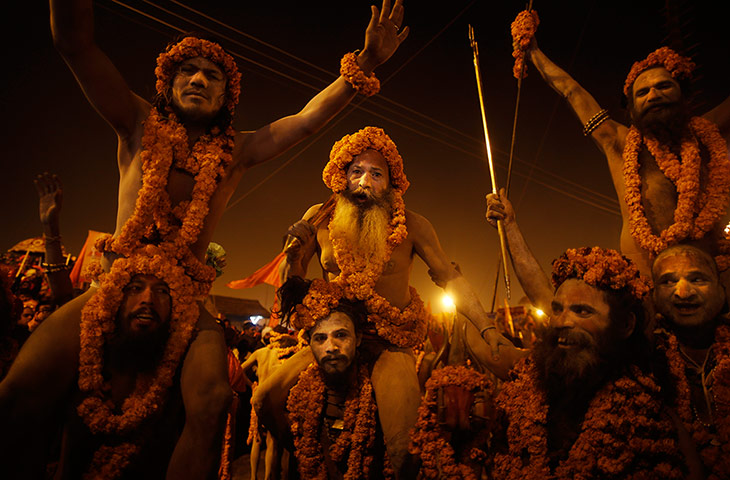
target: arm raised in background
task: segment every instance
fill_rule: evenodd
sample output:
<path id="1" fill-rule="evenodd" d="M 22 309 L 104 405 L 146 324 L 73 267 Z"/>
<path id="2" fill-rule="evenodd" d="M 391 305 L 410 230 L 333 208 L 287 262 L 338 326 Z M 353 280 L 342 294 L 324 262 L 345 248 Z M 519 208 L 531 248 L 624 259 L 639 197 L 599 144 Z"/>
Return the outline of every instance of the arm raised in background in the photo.
<path id="1" fill-rule="evenodd" d="M 357 90 L 341 76 L 310 100 L 302 110 L 293 115 L 282 118 L 244 137 L 242 148 L 237 150 L 238 154 L 235 159 L 239 168 L 245 169 L 275 157 L 305 138 L 317 131 L 346 106 L 355 96 Z M 371 5 L 372 15 L 365 33 L 365 45 L 355 60 L 365 76 L 370 76 L 375 68 L 389 59 L 408 35 L 408 26 L 399 31 L 404 17 L 403 0 L 397 0 L 391 9 L 391 0 L 383 0 L 382 9 Z"/>
<path id="2" fill-rule="evenodd" d="M 566 99 L 583 126 L 602 109 L 601 107 L 591 94 L 586 90 L 566 72 L 550 60 L 537 46 L 537 42 L 534 39 L 528 51 L 529 58 L 547 84 L 561 96 Z M 604 153 L 623 149 L 621 140 L 625 137 L 625 127 L 617 122 L 607 119 L 591 132 L 592 137 Z"/>
<path id="3" fill-rule="evenodd" d="M 149 113 L 150 104 L 131 92 L 125 80 L 110 60 L 94 41 L 94 15 L 91 0 L 50 0 L 51 28 L 54 44 L 72 71 L 88 100 L 97 111 L 112 127 L 122 141 L 129 139 L 141 128 L 141 123 Z"/>
<path id="4" fill-rule="evenodd" d="M 416 252 L 424 261 L 429 269 L 429 273 L 436 284 L 445 289 L 452 297 L 458 312 L 464 315 L 476 328 L 484 340 L 489 346 L 491 357 L 482 359 L 490 370 L 501 378 L 506 378 L 508 372 L 517 360 L 523 356 L 506 338 L 499 333 L 494 322 L 489 319 L 473 288 L 446 255 L 441 246 L 433 226 L 426 218 L 411 211 L 407 211 L 407 221 L 409 236 L 413 241 Z"/>
<path id="5" fill-rule="evenodd" d="M 529 248 L 516 221 L 514 211 L 511 203 L 506 197 L 505 190 L 501 189 L 499 194 L 487 194 L 487 209 L 486 218 L 491 225 L 496 228 L 498 220 L 502 221 L 514 270 L 522 287 L 532 304 L 544 311 L 549 312 L 554 292 L 552 285 Z"/>
<path id="6" fill-rule="evenodd" d="M 40 175 L 33 181 L 39 197 L 39 207 L 40 219 L 44 233 L 46 273 L 53 298 L 53 302 L 58 306 L 62 305 L 73 297 L 73 287 L 69 276 L 70 270 L 67 266 L 66 258 L 63 254 L 61 246 L 60 221 L 60 214 L 63 196 L 61 180 L 56 176 L 46 172 Z"/>

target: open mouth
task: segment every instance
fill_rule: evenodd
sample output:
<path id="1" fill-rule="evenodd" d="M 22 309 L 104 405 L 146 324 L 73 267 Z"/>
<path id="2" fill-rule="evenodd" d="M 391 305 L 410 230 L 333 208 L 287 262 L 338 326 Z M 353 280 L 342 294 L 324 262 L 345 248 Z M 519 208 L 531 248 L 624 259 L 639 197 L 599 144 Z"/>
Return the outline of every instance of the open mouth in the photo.
<path id="1" fill-rule="evenodd" d="M 148 326 L 157 323 L 158 319 L 157 315 L 152 312 L 148 311 L 144 311 L 135 314 L 132 319 L 136 326 Z"/>
<path id="2" fill-rule="evenodd" d="M 675 310 L 681 315 L 693 315 L 701 308 L 701 304 L 687 303 L 678 303 L 674 305 Z"/>

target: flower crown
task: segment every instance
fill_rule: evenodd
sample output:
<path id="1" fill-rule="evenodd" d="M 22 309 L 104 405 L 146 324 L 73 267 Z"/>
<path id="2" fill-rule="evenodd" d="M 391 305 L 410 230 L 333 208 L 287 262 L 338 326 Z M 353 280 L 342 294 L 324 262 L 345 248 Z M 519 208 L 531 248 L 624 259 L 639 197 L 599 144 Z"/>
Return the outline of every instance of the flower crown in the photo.
<path id="1" fill-rule="evenodd" d="M 632 261 L 615 250 L 598 247 L 583 247 L 576 249 L 569 249 L 553 262 L 552 282 L 556 288 L 568 279 L 577 278 L 596 288 L 604 290 L 608 289 L 616 291 L 627 289 L 635 299 L 640 300 L 649 292 L 650 286 L 649 280 L 641 275 L 637 267 Z"/>
<path id="2" fill-rule="evenodd" d="M 330 159 L 323 171 L 322 178 L 327 187 L 336 193 L 340 193 L 346 190 L 348 185 L 346 171 L 347 167 L 352 161 L 354 156 L 358 155 L 368 149 L 377 150 L 385 159 L 389 168 L 390 183 L 402 196 L 409 187 L 409 183 L 404 172 L 403 161 L 394 142 L 381 128 L 369 126 L 364 128 L 353 134 L 345 136 L 333 145 L 330 155 Z"/>
<path id="3" fill-rule="evenodd" d="M 630 97 L 631 87 L 634 82 L 639 75 L 646 70 L 656 67 L 664 67 L 674 79 L 679 79 L 690 78 L 695 65 L 690 58 L 680 55 L 668 47 L 661 47 L 648 55 L 645 59 L 634 63 L 626 79 L 623 91 L 626 97 Z"/>
<path id="4" fill-rule="evenodd" d="M 311 283 L 307 294 L 301 304 L 297 305 L 294 312 L 289 319 L 292 327 L 297 330 L 303 329 L 308 330 L 312 328 L 318 321 L 328 316 L 333 309 L 336 308 L 340 300 L 344 295 L 344 290 L 341 284 L 337 282 L 328 282 L 322 279 L 314 279 Z"/>
<path id="5" fill-rule="evenodd" d="M 158 56 L 155 74 L 157 78 L 156 89 L 159 94 L 167 96 L 173 79 L 177 71 L 178 65 L 185 60 L 196 57 L 202 57 L 214 63 L 223 69 L 227 79 L 226 86 L 226 106 L 232 115 L 239 100 L 241 75 L 234 59 L 218 44 L 207 40 L 194 37 L 185 37 L 178 43 L 170 46 Z"/>

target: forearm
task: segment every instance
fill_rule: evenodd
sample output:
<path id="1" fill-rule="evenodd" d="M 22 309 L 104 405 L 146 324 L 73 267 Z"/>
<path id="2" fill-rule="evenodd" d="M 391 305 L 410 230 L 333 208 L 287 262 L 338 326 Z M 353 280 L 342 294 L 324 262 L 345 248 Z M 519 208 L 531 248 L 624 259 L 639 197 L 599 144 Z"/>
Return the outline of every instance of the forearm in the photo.
<path id="1" fill-rule="evenodd" d="M 63 254 L 59 223 L 57 222 L 48 222 L 44 224 L 45 254 L 45 262 L 48 266 L 46 273 L 53 300 L 58 305 L 65 303 L 73 297 L 73 286 L 69 276 L 70 268 L 63 266 L 67 264 L 66 258 Z"/>
<path id="2" fill-rule="evenodd" d="M 533 304 L 544 311 L 548 311 L 553 295 L 553 288 L 547 276 L 537 261 L 535 257 L 529 248 L 516 221 L 513 221 L 506 224 L 504 229 L 514 270 L 519 281 L 525 293 Z"/>
<path id="3" fill-rule="evenodd" d="M 570 105 L 581 122 L 584 123 L 600 110 L 600 106 L 592 96 L 577 82 L 566 72 L 554 63 L 538 48 L 531 49 L 529 55 L 532 62 L 547 84 L 568 101 Z"/>
<path id="4" fill-rule="evenodd" d="M 494 322 L 489 319 L 474 290 L 465 278 L 460 273 L 449 280 L 443 288 L 452 296 L 458 312 L 462 314 L 482 333 L 486 327 L 494 326 Z"/>

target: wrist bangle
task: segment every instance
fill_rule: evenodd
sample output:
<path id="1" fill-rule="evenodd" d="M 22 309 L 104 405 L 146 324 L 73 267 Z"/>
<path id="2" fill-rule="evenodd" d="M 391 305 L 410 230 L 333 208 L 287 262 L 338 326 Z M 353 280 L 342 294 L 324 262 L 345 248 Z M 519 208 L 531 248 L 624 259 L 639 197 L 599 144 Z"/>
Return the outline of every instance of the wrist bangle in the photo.
<path id="1" fill-rule="evenodd" d="M 69 270 L 70 266 L 68 264 L 64 263 L 49 264 L 42 261 L 41 266 L 45 273 L 54 273 Z"/>
<path id="2" fill-rule="evenodd" d="M 44 237 L 44 241 L 45 243 L 54 242 L 61 242 L 61 236 L 59 235 L 48 235 L 44 234 L 43 237 Z"/>
<path id="3" fill-rule="evenodd" d="M 340 73 L 344 78 L 357 92 L 367 96 L 371 96 L 379 92 L 380 87 L 380 83 L 374 74 L 366 76 L 356 61 L 357 57 L 355 52 L 351 52 L 344 55 L 341 61 Z"/>
<path id="4" fill-rule="evenodd" d="M 606 109 L 602 109 L 592 117 L 586 122 L 583 128 L 583 132 L 584 136 L 588 136 L 599 126 L 606 120 L 609 118 L 608 112 Z"/>

